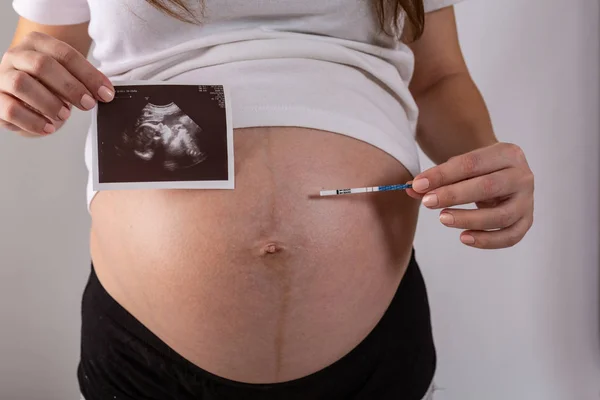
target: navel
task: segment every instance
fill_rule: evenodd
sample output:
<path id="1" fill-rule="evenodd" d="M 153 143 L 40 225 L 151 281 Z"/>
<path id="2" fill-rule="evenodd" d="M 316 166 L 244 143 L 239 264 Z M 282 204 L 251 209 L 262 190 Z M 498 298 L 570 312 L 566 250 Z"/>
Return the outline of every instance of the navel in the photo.
<path id="1" fill-rule="evenodd" d="M 261 255 L 266 256 L 278 253 L 282 251 L 283 251 L 283 247 L 279 244 L 274 242 L 270 242 L 268 243 L 262 247 L 261 251 Z"/>

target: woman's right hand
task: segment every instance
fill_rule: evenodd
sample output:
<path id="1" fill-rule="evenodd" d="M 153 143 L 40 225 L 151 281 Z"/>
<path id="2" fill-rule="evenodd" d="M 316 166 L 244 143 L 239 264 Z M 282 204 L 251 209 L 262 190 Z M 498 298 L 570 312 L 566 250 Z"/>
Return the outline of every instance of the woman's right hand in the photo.
<path id="1" fill-rule="evenodd" d="M 85 111 L 93 108 L 97 101 L 110 102 L 114 97 L 114 88 L 109 79 L 97 69 L 79 52 L 67 44 L 43 33 L 31 32 L 18 45 L 11 48 L 4 54 L 0 63 L 0 127 L 29 136 L 43 136 L 53 133 L 60 128 L 70 116 L 71 105 Z"/>

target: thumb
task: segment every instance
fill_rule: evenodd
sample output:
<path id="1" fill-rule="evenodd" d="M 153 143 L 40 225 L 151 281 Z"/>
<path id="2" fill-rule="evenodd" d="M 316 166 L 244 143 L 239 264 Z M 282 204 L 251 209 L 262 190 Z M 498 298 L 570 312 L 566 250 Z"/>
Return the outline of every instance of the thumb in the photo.
<path id="1" fill-rule="evenodd" d="M 424 194 L 421 194 L 415 191 L 411 188 L 405 190 L 406 194 L 410 197 L 414 199 L 421 200 L 424 196 Z M 406 183 L 408 184 L 412 184 L 412 181 L 408 182 Z"/>

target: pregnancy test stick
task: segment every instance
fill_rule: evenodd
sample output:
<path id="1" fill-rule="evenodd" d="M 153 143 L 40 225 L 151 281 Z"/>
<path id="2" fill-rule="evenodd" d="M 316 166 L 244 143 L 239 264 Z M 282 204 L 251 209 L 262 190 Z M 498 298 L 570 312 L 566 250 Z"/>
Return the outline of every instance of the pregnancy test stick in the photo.
<path id="1" fill-rule="evenodd" d="M 399 184 L 397 185 L 391 185 L 371 187 L 355 188 L 346 189 L 330 190 L 326 190 L 320 191 L 320 196 L 332 196 L 339 195 L 360 193 L 377 192 L 383 191 L 402 190 L 412 188 L 412 184 Z"/>

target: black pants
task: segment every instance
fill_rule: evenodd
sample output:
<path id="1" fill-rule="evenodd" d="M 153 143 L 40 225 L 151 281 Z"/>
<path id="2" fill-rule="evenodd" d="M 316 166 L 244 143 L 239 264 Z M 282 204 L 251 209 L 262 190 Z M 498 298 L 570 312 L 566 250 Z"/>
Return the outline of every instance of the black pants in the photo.
<path id="1" fill-rule="evenodd" d="M 86 400 L 211 400 L 215 399 L 238 400 L 250 399 L 313 400 L 335 400 L 339 399 L 374 400 L 378 399 L 421 400 L 425 395 L 432 381 L 436 364 L 436 357 L 431 329 L 429 308 L 425 284 L 413 254 L 409 267 L 389 307 L 380 321 L 369 335 L 344 357 L 326 368 L 303 378 L 276 384 L 250 384 L 232 381 L 212 374 L 194 365 L 175 352 L 124 309 L 104 290 L 92 269 L 83 297 L 81 357 L 78 369 L 78 376 L 81 392 Z"/>

